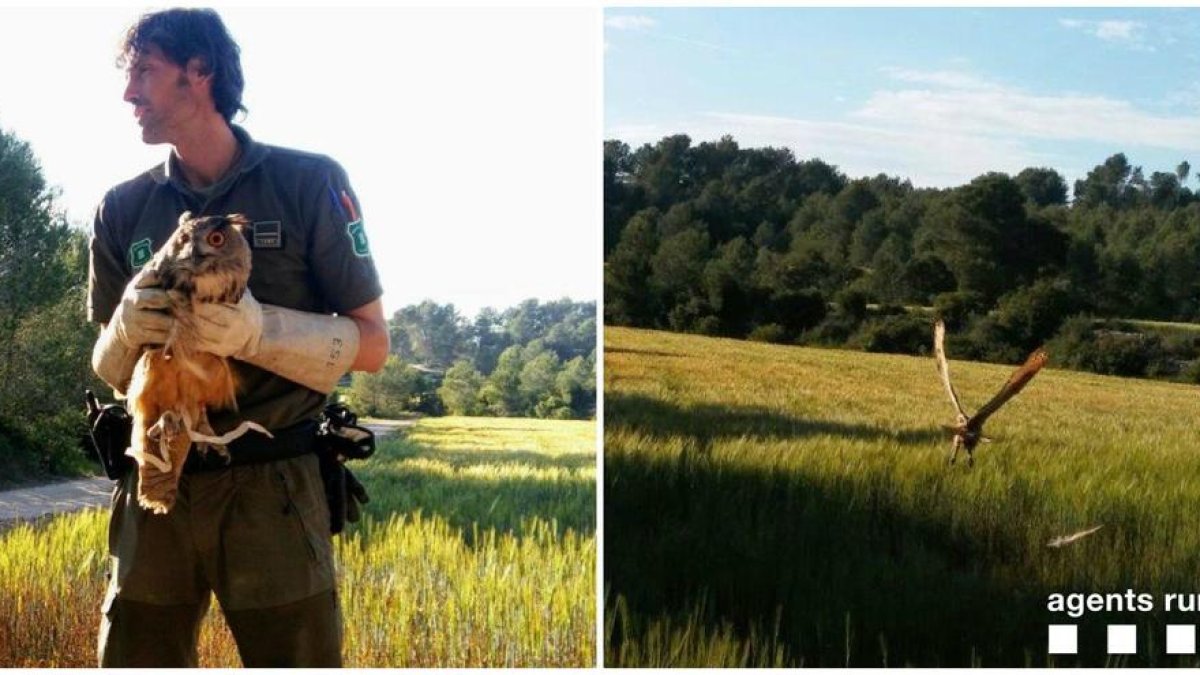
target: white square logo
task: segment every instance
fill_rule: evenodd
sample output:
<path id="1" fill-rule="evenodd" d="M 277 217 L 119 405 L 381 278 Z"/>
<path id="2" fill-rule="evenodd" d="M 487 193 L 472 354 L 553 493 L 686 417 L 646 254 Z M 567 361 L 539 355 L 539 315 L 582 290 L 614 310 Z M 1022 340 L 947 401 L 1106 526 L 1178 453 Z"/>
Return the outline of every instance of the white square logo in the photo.
<path id="1" fill-rule="evenodd" d="M 1196 654 L 1196 629 L 1195 625 L 1167 625 L 1167 654 Z"/>
<path id="2" fill-rule="evenodd" d="M 1107 654 L 1136 654 L 1137 650 L 1136 645 L 1136 635 L 1137 637 L 1136 625 L 1109 625 L 1107 628 Z"/>
<path id="3" fill-rule="evenodd" d="M 1077 654 L 1077 625 L 1048 625 L 1048 654 Z"/>

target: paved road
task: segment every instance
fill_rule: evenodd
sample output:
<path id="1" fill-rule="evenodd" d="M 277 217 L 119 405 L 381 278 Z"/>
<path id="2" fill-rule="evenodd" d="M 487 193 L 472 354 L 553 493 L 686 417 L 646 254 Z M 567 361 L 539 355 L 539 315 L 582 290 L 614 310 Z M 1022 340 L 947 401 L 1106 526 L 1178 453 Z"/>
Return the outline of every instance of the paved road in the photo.
<path id="1" fill-rule="evenodd" d="M 0 491 L 0 530 L 19 521 L 35 520 L 50 515 L 106 505 L 110 500 L 113 482 L 105 477 L 94 477 L 30 487 Z M 392 422 L 388 421 L 371 421 L 363 424 L 376 433 L 377 438 L 383 438 L 398 429 L 410 425 L 411 421 Z"/>
<path id="2" fill-rule="evenodd" d="M 78 510 L 89 507 L 105 505 L 109 501 L 113 482 L 104 477 L 73 480 L 46 485 L 11 490 L 0 492 L 0 523 L 17 520 L 33 520 L 51 514 Z"/>

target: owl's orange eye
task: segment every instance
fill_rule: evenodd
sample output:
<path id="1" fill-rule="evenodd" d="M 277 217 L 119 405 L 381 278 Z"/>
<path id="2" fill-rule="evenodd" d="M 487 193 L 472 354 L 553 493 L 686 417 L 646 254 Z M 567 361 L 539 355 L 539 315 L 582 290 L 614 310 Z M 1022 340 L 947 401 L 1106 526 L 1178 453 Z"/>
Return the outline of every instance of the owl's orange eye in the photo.
<path id="1" fill-rule="evenodd" d="M 214 248 L 221 248 L 225 242 L 225 237 L 224 233 L 217 231 L 212 231 L 206 237 L 206 243 Z"/>

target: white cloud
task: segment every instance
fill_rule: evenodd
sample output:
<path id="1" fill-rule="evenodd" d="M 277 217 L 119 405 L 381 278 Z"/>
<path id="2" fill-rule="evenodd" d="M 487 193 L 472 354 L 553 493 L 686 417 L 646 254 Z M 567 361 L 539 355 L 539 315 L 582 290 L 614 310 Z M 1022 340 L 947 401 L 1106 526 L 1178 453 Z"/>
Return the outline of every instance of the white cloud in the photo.
<path id="1" fill-rule="evenodd" d="M 604 25 L 615 30 L 643 30 L 651 28 L 657 25 L 657 21 L 651 17 L 639 15 L 617 15 L 606 17 L 604 21 Z"/>
<path id="2" fill-rule="evenodd" d="M 739 53 L 736 50 L 717 44 L 685 37 L 659 33 L 660 38 L 709 50 L 733 54 Z"/>
<path id="3" fill-rule="evenodd" d="M 1130 40 L 1135 39 L 1145 25 L 1138 22 L 1128 21 L 1100 21 L 1096 25 L 1094 34 L 1100 39 L 1109 40 Z"/>
<path id="4" fill-rule="evenodd" d="M 674 124 L 614 127 L 607 134 L 635 145 L 658 140 L 669 133 L 687 133 L 696 142 L 715 139 L 729 133 L 744 147 L 774 146 L 791 148 L 798 158 L 818 157 L 853 177 L 883 173 L 909 178 L 918 186 L 946 187 L 962 184 L 987 171 L 1015 173 L 1028 166 L 1053 166 L 1067 174 L 1077 174 L 1082 167 L 1068 166 L 1069 160 L 1046 150 L 1057 142 L 1070 141 L 1102 143 L 1107 147 L 1160 147 L 1186 153 L 1200 151 L 1200 118 L 1194 115 L 1167 116 L 1144 111 L 1125 101 L 1078 94 L 1040 96 L 964 73 L 889 69 L 899 83 L 929 85 L 921 90 L 907 87 L 878 91 L 844 121 L 824 121 L 766 116 L 727 111 L 707 113 Z"/>
<path id="5" fill-rule="evenodd" d="M 946 83 L 942 88 L 926 90 L 901 89 L 875 92 L 853 117 L 863 121 L 912 130 L 950 129 L 969 134 L 1061 141 L 1093 141 L 1122 146 L 1142 145 L 1183 150 L 1200 150 L 1200 120 L 1193 115 L 1171 116 L 1147 112 L 1125 101 L 1083 94 L 1037 95 L 964 75 L 960 78 L 947 77 L 945 73 L 931 73 L 929 79 L 938 79 Z"/>
<path id="6" fill-rule="evenodd" d="M 658 26 L 658 21 L 654 18 L 642 15 L 615 15 L 606 17 L 604 21 L 605 27 L 621 31 L 647 31 Z M 736 50 L 730 49 L 721 45 L 682 36 L 665 33 L 656 30 L 651 34 L 655 39 L 666 40 L 714 51 L 729 53 L 736 53 Z"/>
<path id="7" fill-rule="evenodd" d="M 1200 80 L 1185 84 L 1181 84 L 1166 95 L 1163 103 L 1167 106 L 1179 109 L 1183 112 L 1192 115 L 1200 115 Z"/>
<path id="8" fill-rule="evenodd" d="M 1048 164 L 1050 159 L 1041 157 L 1031 163 L 1029 152 L 1015 141 L 958 133 L 913 132 L 872 124 L 817 121 L 747 114 L 713 112 L 676 124 L 615 127 L 605 137 L 622 139 L 634 147 L 647 142 L 652 143 L 669 134 L 686 133 L 697 143 L 732 135 L 742 147 L 789 147 L 798 159 L 817 158 L 834 165 L 851 178 L 885 173 L 911 179 L 915 185 L 941 187 L 960 185 L 985 172 L 996 170 L 1016 172 L 1032 163 Z"/>
<path id="9" fill-rule="evenodd" d="M 935 71 L 922 71 L 893 67 L 883 67 L 882 71 L 897 80 L 915 84 L 923 84 L 964 89 L 996 89 L 998 85 L 964 72 L 943 70 Z"/>
<path id="10" fill-rule="evenodd" d="M 1096 21 L 1073 19 L 1060 19 L 1059 24 L 1066 28 L 1082 31 L 1104 41 L 1112 43 L 1119 43 L 1132 48 L 1153 51 L 1153 47 L 1145 44 L 1144 40 L 1147 26 L 1143 22 L 1123 20 L 1106 20 Z"/>

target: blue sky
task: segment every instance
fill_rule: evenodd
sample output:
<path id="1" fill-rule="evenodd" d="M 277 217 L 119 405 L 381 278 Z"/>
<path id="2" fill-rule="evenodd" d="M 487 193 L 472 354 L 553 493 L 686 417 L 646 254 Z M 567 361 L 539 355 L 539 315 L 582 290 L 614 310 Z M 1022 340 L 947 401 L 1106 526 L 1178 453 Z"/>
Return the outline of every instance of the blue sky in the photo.
<path id="1" fill-rule="evenodd" d="M 909 178 L 918 186 L 958 186 L 989 170 L 1015 173 L 1028 166 L 1051 166 L 1072 182 L 1115 152 L 1123 152 L 1148 175 L 1155 170 L 1172 171 L 1185 158 L 1200 170 L 1200 8 L 1133 9 L 1025 8 L 766 8 L 646 9 L 625 7 L 606 9 L 604 39 L 605 135 L 637 146 L 673 133 L 688 133 L 696 143 L 730 134 L 743 146 L 787 146 L 800 158 L 819 157 L 854 177 L 883 173 Z"/>

